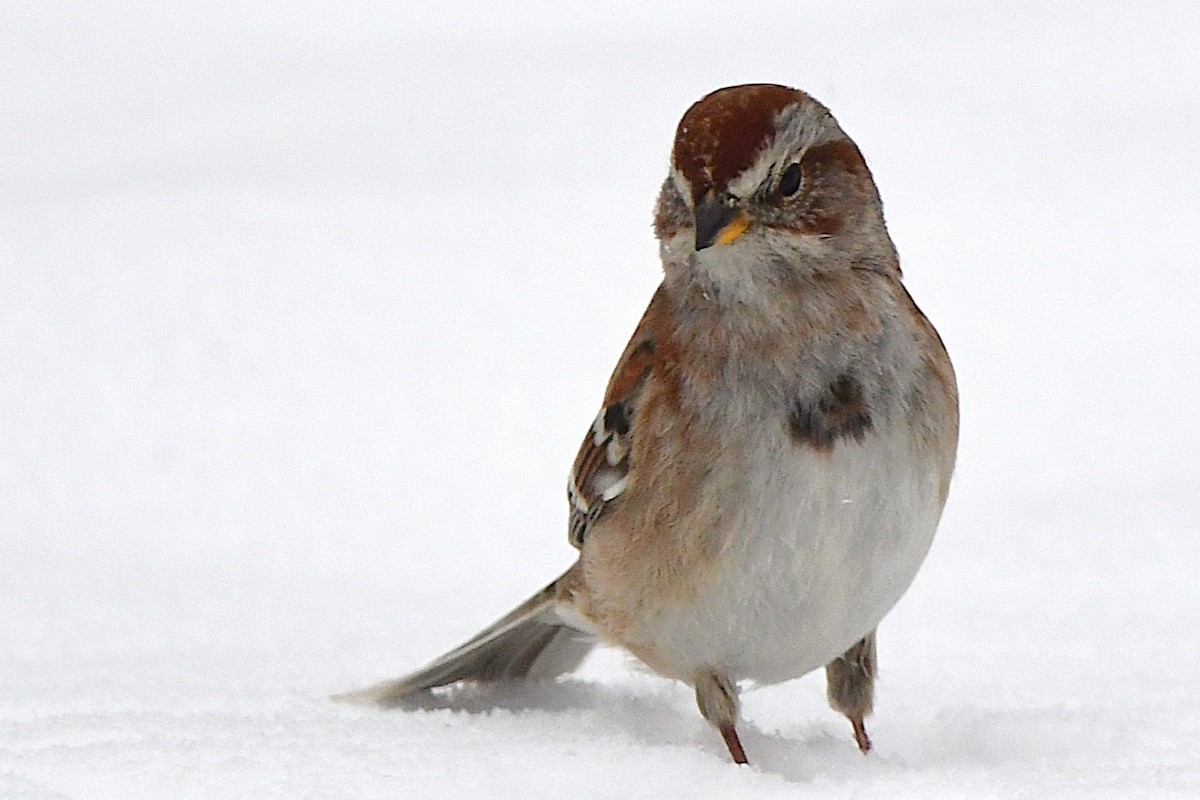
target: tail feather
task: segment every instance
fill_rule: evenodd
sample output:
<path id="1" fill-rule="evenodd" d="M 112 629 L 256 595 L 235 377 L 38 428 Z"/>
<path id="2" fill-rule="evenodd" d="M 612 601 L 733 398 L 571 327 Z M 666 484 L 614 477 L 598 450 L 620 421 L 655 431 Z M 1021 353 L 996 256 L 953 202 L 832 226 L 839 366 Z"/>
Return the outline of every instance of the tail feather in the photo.
<path id="1" fill-rule="evenodd" d="M 407 699 L 432 689 L 464 681 L 489 682 L 518 679 L 542 680 L 552 678 L 575 669 L 597 643 L 592 636 L 565 623 L 558 613 L 557 587 L 560 581 L 555 581 L 469 641 L 409 675 L 360 690 L 336 696 L 335 700 L 369 705 L 392 706 L 400 705 Z"/>

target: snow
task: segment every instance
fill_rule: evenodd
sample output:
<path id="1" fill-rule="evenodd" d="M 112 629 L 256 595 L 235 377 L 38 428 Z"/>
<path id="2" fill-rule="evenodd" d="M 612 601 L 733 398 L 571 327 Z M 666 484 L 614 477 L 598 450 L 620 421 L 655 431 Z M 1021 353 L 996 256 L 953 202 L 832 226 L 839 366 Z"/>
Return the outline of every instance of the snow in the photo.
<path id="1" fill-rule="evenodd" d="M 1195 4 L 772 4 L 485 4 L 331 3 L 77 4 L 15 1 L 0 7 L 0 751 L 0 798 L 410 797 L 896 797 L 1163 798 L 1200 796 L 1200 427 L 1196 423 L 1200 230 L 1200 15 Z M 463 696 L 457 708 L 385 713 L 329 702 L 328 695 L 398 675 L 459 643 L 567 567 L 565 474 L 613 364 L 658 279 L 649 219 L 676 120 L 690 102 L 717 86 L 757 79 L 800 85 L 829 104 L 873 166 L 914 296 L 938 326 L 958 367 L 964 410 L 959 468 L 938 539 L 921 575 L 881 629 L 882 673 L 869 758 L 854 750 L 848 725 L 825 706 L 820 675 L 746 694 L 743 740 L 754 767 L 733 767 L 687 691 L 606 650 L 563 686 Z"/>

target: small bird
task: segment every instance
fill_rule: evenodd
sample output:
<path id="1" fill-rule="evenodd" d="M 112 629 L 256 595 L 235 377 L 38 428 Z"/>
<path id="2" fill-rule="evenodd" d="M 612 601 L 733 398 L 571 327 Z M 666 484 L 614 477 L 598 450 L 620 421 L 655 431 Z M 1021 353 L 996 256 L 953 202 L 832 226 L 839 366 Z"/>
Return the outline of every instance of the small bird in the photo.
<path id="1" fill-rule="evenodd" d="M 622 647 L 658 673 L 693 686 L 701 715 L 720 732 L 734 762 L 749 763 L 737 732 L 740 688 L 784 682 L 825 666 L 830 705 L 849 719 L 859 749 L 871 749 L 863 718 L 871 713 L 877 668 L 876 627 L 911 583 L 932 542 L 949 489 L 959 434 L 955 374 L 941 339 L 903 286 L 898 257 L 885 225 L 880 197 L 861 152 L 822 104 L 799 90 L 769 83 L 720 88 L 689 107 L 679 124 L 654 219 L 664 276 L 616 367 L 568 478 L 569 538 L 580 557 L 563 575 L 477 636 L 410 675 L 341 698 L 394 707 L 432 689 L 458 683 L 552 678 L 573 670 L 598 642 Z"/>

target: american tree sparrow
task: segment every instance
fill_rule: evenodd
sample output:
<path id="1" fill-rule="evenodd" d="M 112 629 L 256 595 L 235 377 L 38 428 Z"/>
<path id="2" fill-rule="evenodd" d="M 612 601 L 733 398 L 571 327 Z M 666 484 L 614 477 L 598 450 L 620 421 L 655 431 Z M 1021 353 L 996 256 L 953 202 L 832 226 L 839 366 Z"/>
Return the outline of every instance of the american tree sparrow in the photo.
<path id="1" fill-rule="evenodd" d="M 871 748 L 863 720 L 872 710 L 876 665 L 875 628 L 909 586 L 928 551 L 948 492 L 957 446 L 958 408 L 954 373 L 941 339 L 906 291 L 872 176 L 859 150 L 822 104 L 798 90 L 761 83 L 720 89 L 691 106 L 678 126 L 668 175 L 660 191 L 654 223 L 665 276 L 610 379 L 600 411 L 584 439 L 569 478 L 569 537 L 580 557 L 562 576 L 473 639 L 414 673 L 344 697 L 392 707 L 419 693 L 463 681 L 551 678 L 573 670 L 599 641 L 623 647 L 657 672 L 693 686 L 700 712 L 721 734 L 735 763 L 748 762 L 736 731 L 739 685 L 783 682 L 825 666 L 830 704 L 850 720 L 860 750 Z"/>

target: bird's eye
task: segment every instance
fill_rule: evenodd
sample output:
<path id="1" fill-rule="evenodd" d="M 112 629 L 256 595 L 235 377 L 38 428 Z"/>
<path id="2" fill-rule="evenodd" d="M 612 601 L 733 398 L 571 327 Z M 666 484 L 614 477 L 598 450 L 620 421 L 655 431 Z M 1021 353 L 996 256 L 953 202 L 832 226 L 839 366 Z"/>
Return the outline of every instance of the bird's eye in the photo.
<path id="1" fill-rule="evenodd" d="M 802 171 L 799 163 L 792 163 L 783 172 L 779 182 L 779 191 L 782 196 L 789 197 L 795 194 L 799 189 L 802 179 Z"/>

